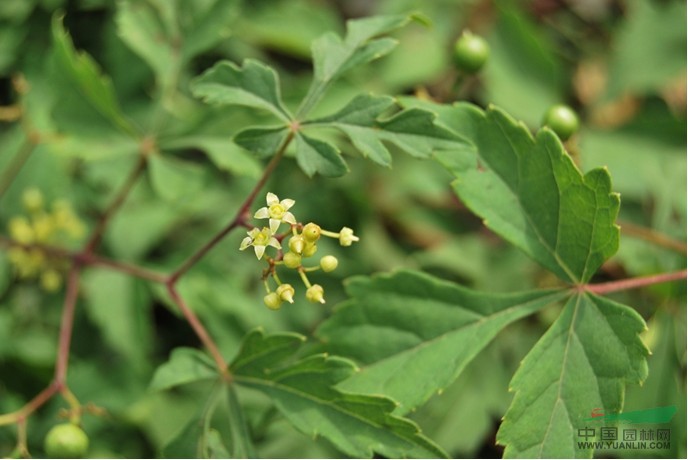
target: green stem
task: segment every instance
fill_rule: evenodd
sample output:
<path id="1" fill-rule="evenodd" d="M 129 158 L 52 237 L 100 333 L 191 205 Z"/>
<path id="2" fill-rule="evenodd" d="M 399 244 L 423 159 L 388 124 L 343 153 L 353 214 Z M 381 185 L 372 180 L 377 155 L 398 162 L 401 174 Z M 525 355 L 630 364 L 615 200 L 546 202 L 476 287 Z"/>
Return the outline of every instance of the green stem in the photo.
<path id="1" fill-rule="evenodd" d="M 36 147 L 37 144 L 29 135 L 20 148 L 18 152 L 12 159 L 7 168 L 0 177 L 0 199 L 8 189 Z"/>

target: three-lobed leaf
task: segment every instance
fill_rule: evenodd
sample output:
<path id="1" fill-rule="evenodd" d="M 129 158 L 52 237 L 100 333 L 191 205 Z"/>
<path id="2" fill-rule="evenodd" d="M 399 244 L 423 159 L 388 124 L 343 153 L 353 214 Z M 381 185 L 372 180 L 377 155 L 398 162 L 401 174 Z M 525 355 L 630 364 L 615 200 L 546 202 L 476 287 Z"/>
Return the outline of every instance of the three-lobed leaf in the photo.
<path id="1" fill-rule="evenodd" d="M 193 94 L 208 103 L 219 105 L 234 105 L 245 106 L 267 111 L 288 124 L 292 117 L 288 110 L 281 100 L 278 75 L 273 69 L 255 60 L 247 59 L 240 67 L 229 61 L 221 61 L 192 81 L 191 87 Z"/>
<path id="2" fill-rule="evenodd" d="M 384 397 L 344 393 L 334 386 L 355 372 L 355 366 L 347 360 L 322 354 L 313 355 L 294 362 L 293 356 L 304 339 L 296 334 L 265 335 L 260 331 L 254 331 L 246 337 L 239 353 L 230 366 L 235 380 L 238 384 L 258 390 L 268 395 L 283 414 L 297 429 L 311 436 L 323 436 L 343 452 L 353 457 L 371 458 L 375 452 L 390 457 L 446 457 L 445 453 L 420 433 L 418 428 L 412 421 L 391 415 L 396 406 L 393 401 Z"/>
<path id="3" fill-rule="evenodd" d="M 150 385 L 151 390 L 162 390 L 185 384 L 192 383 L 197 381 L 218 379 L 219 375 L 212 359 L 202 352 L 196 349 L 180 347 L 173 350 L 169 360 L 157 368 Z"/>
<path id="4" fill-rule="evenodd" d="M 368 278 L 353 278 L 346 287 L 351 298 L 339 307 L 334 314 L 320 326 L 316 333 L 321 338 L 329 352 L 351 357 L 361 362 L 363 368 L 338 385 L 342 390 L 370 394 L 383 394 L 399 402 L 398 413 L 408 412 L 451 384 L 470 361 L 507 325 L 564 297 L 565 293 L 558 291 L 538 291 L 510 294 L 493 294 L 475 291 L 415 271 L 400 271 L 392 274 Z"/>
<path id="5" fill-rule="evenodd" d="M 52 35 L 53 45 L 58 64 L 63 72 L 73 83 L 76 89 L 91 105 L 95 109 L 116 128 L 133 137 L 137 137 L 138 131 L 125 116 L 121 110 L 112 83 L 106 76 L 102 74 L 95 61 L 87 54 L 77 52 L 68 33 L 64 28 L 61 17 L 55 16 L 52 22 Z"/>
<path id="6" fill-rule="evenodd" d="M 457 178 L 453 184 L 455 192 L 473 212 L 484 219 L 485 225 L 516 246 L 565 281 L 577 284 L 586 283 L 606 259 L 617 251 L 619 240 L 619 229 L 615 222 L 619 207 L 619 195 L 611 192 L 611 179 L 606 169 L 594 169 L 582 175 L 555 135 L 547 129 L 540 130 L 534 138 L 525 126 L 516 122 L 501 110 L 493 107 L 485 111 L 466 103 L 443 107 L 421 103 L 421 107 L 430 108 L 438 113 L 440 121 L 472 142 L 473 148 L 466 150 L 449 150 L 438 155 L 440 162 Z"/>
<path id="7" fill-rule="evenodd" d="M 511 389 L 516 392 L 514 399 L 504 418 L 497 436 L 498 443 L 505 445 L 504 457 L 533 458 L 567 458 L 590 457 L 592 451 L 580 448 L 578 430 L 584 428 L 593 409 L 600 408 L 606 414 L 617 413 L 622 409 L 624 390 L 626 383 L 641 384 L 647 375 L 646 355 L 650 354 L 637 335 L 645 329 L 643 318 L 631 308 L 592 294 L 582 293 L 571 297 L 561 315 L 526 357 L 511 381 Z"/>

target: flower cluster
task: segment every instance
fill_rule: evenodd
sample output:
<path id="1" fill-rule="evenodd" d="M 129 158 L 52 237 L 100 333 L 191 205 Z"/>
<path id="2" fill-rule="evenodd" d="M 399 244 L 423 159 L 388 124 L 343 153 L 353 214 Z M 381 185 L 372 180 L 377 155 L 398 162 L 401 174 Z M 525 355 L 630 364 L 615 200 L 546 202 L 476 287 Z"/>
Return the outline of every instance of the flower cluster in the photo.
<path id="1" fill-rule="evenodd" d="M 8 258 L 13 265 L 18 276 L 23 279 L 40 278 L 40 284 L 46 291 L 57 291 L 61 286 L 63 278 L 62 273 L 66 268 L 64 260 L 49 256 L 39 245 L 63 244 L 66 239 L 76 240 L 84 236 L 85 228 L 83 224 L 74 213 L 69 203 L 63 200 L 57 200 L 52 203 L 49 211 L 44 208 L 44 200 L 40 191 L 36 189 L 28 189 L 23 193 L 22 202 L 29 216 L 16 216 L 10 219 L 8 229 L 10 237 L 22 246 L 15 246 L 8 253 Z"/>
<path id="2" fill-rule="evenodd" d="M 262 260 L 268 246 L 276 249 L 277 253 L 274 258 L 266 256 L 269 266 L 264 273 L 264 285 L 267 293 L 263 300 L 268 308 L 278 310 L 284 302 L 294 303 L 295 288 L 291 285 L 281 282 L 276 272 L 276 267 L 281 266 L 297 271 L 306 289 L 306 299 L 315 303 L 325 303 L 323 287 L 318 284 L 312 284 L 306 273 L 318 270 L 330 272 L 336 269 L 338 264 L 337 258 L 331 255 L 322 256 L 318 265 L 309 267 L 303 266 L 303 259 L 314 256 L 318 250 L 317 243 L 322 236 L 337 239 L 341 246 L 350 246 L 359 239 L 350 228 L 344 227 L 338 232 L 326 231 L 313 222 L 303 225 L 297 222 L 295 216 L 289 211 L 296 202 L 291 199 L 280 200 L 274 193 L 268 193 L 266 199 L 267 206 L 259 209 L 253 216 L 258 219 L 269 219 L 269 226 L 251 229 L 241 243 L 240 251 L 253 246 L 257 258 Z M 283 234 L 278 233 L 281 224 L 288 224 L 291 228 Z M 270 288 L 269 279 L 270 275 L 278 285 L 274 291 Z M 286 248 L 282 249 L 282 243 L 288 237 Z"/>

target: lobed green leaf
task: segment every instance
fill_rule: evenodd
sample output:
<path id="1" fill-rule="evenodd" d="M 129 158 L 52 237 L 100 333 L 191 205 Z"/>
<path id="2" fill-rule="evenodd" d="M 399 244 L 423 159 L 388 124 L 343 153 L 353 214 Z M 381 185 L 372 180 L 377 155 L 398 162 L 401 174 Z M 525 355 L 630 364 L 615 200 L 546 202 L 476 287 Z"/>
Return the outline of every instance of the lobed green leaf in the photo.
<path id="1" fill-rule="evenodd" d="M 619 241 L 619 229 L 615 222 L 619 208 L 619 196 L 611 191 L 611 179 L 606 169 L 595 169 L 584 175 L 580 172 L 555 135 L 547 129 L 540 130 L 534 138 L 524 126 L 493 106 L 485 111 L 469 104 L 461 103 L 450 107 L 428 106 L 438 113 L 440 121 L 472 142 L 473 148 L 440 152 L 436 157 L 457 178 L 453 183 L 454 190 L 471 211 L 484 219 L 485 225 L 516 246 L 565 281 L 579 284 L 587 282 L 606 259 L 617 252 Z"/>
<path id="2" fill-rule="evenodd" d="M 646 356 L 650 353 L 637 335 L 646 328 L 642 317 L 631 308 L 591 294 L 579 294 L 571 297 L 561 315 L 525 358 L 511 381 L 511 389 L 516 392 L 514 399 L 504 418 L 497 435 L 497 442 L 506 446 L 504 457 L 533 458 L 570 458 L 591 457 L 592 451 L 579 448 L 578 429 L 584 428 L 593 409 L 601 408 L 605 414 L 619 413 L 623 406 L 624 392 L 626 383 L 641 384 L 647 375 Z"/>
<path id="3" fill-rule="evenodd" d="M 178 347 L 173 350 L 169 360 L 165 363 L 158 367 L 150 384 L 150 390 L 162 390 L 197 381 L 218 379 L 219 375 L 214 363 L 211 358 L 201 351 L 193 348 Z"/>
<path id="4" fill-rule="evenodd" d="M 254 331 L 246 337 L 239 353 L 230 367 L 237 383 L 260 391 L 268 395 L 283 414 L 297 429 L 311 436 L 323 436 L 343 452 L 353 457 L 370 458 L 375 452 L 388 457 L 446 457 L 445 453 L 420 433 L 418 428 L 412 421 L 391 415 L 396 406 L 393 401 L 384 397 L 353 394 L 341 392 L 334 386 L 355 372 L 355 367 L 349 360 L 325 355 L 310 356 L 297 361 L 289 360 L 297 350 L 297 346 L 304 339 L 296 334 L 278 334 L 266 336 L 260 331 Z"/>
<path id="5" fill-rule="evenodd" d="M 222 105 L 237 105 L 250 107 L 268 111 L 281 120 L 287 123 L 293 118 L 281 100 L 278 75 L 273 69 L 255 60 L 246 59 L 241 68 L 230 61 L 221 61 L 198 77 L 193 80 L 191 84 L 192 93 L 197 97 L 201 98 L 207 103 Z"/>
<path id="6" fill-rule="evenodd" d="M 351 299 L 339 306 L 332 317 L 321 324 L 316 333 L 330 352 L 352 357 L 362 363 L 362 369 L 338 385 L 341 390 L 370 394 L 383 394 L 399 402 L 398 413 L 405 413 L 412 410 L 452 383 L 469 363 L 505 326 L 562 298 L 566 293 L 559 291 L 539 291 L 511 294 L 493 294 L 474 291 L 415 271 L 399 271 L 394 273 L 370 278 L 360 277 L 352 279 L 346 287 Z"/>

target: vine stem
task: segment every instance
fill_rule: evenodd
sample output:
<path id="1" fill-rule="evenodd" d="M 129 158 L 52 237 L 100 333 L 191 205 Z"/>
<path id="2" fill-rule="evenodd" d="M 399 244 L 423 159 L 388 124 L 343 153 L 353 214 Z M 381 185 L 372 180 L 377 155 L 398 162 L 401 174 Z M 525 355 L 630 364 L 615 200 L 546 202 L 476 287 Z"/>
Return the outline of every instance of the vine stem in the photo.
<path id="1" fill-rule="evenodd" d="M 0 235 L 0 246 L 8 246 L 19 247 L 26 250 L 35 249 L 39 249 L 49 256 L 68 259 L 79 263 L 83 266 L 102 266 L 136 277 L 150 281 L 164 283 L 167 279 L 166 275 L 135 265 L 117 261 L 102 257 L 92 253 L 72 252 L 65 249 L 48 245 L 35 244 L 24 244 Z"/>
<path id="2" fill-rule="evenodd" d="M 282 158 L 295 133 L 299 128 L 298 124 L 292 126 L 289 133 L 276 153 L 267 165 L 262 175 L 237 212 L 233 219 L 222 229 L 205 244 L 182 263 L 170 276 L 168 280 L 168 284 L 174 285 L 178 279 L 200 260 L 227 235 L 236 228 L 247 225 L 246 222 L 250 209 L 257 195 L 263 187 Z"/>
<path id="3" fill-rule="evenodd" d="M 142 152 L 139 156 L 136 164 L 130 173 L 115 197 L 111 203 L 99 219 L 97 224 L 85 246 L 82 252 L 85 254 L 90 254 L 96 249 L 111 218 L 124 202 L 136 183 L 139 177 L 145 169 L 146 163 L 146 155 L 149 148 L 150 140 L 144 139 L 142 142 Z"/>
<path id="4" fill-rule="evenodd" d="M 606 294 L 623 290 L 640 288 L 646 286 L 684 279 L 687 277 L 687 272 L 685 269 L 680 271 L 626 279 L 615 281 L 596 284 L 581 285 L 579 290 L 597 294 Z"/>
<path id="5" fill-rule="evenodd" d="M 630 236 L 642 239 L 663 247 L 685 254 L 688 250 L 686 244 L 680 241 L 674 239 L 658 231 L 640 226 L 627 222 L 619 222 L 622 232 L 629 236 Z"/>
<path id="6" fill-rule="evenodd" d="M 26 139 L 22 144 L 17 154 L 13 158 L 5 171 L 0 178 L 0 197 L 2 197 L 9 188 L 15 178 L 34 150 L 37 144 L 37 142 L 33 135 L 28 135 Z"/>
<path id="7" fill-rule="evenodd" d="M 178 292 L 174 284 L 168 281 L 166 284 L 167 290 L 171 298 L 178 307 L 201 341 L 210 353 L 214 360 L 222 376 L 230 383 L 232 378 L 227 365 L 219 349 L 208 333 L 207 331 L 193 311 L 188 306 Z"/>
<path id="8" fill-rule="evenodd" d="M 81 269 L 81 264 L 77 262 L 73 264 L 69 272 L 63 309 L 59 336 L 58 349 L 55 372 L 55 381 L 60 389 L 65 385 L 68 366 L 69 355 L 75 311 L 79 289 L 79 281 Z"/>

